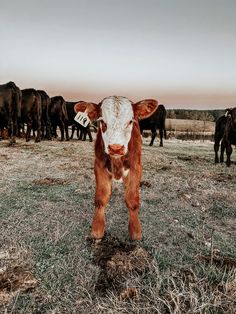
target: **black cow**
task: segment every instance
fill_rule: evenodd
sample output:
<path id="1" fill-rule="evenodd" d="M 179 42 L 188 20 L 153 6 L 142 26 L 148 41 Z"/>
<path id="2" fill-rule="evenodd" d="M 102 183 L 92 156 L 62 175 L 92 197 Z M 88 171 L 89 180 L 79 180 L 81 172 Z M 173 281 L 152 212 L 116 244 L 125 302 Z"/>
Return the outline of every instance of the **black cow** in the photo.
<path id="1" fill-rule="evenodd" d="M 143 130 L 151 130 L 152 134 L 151 141 L 149 145 L 152 146 L 155 139 L 157 135 L 157 129 L 159 129 L 160 141 L 160 146 L 163 146 L 163 133 L 166 140 L 166 131 L 165 126 L 166 114 L 166 110 L 164 106 L 165 105 L 160 104 L 155 112 L 149 117 L 140 121 L 139 122 L 139 123 L 141 134 L 143 134 Z"/>
<path id="2" fill-rule="evenodd" d="M 230 110 L 231 109 L 226 109 L 224 115 L 218 118 L 215 125 L 214 142 L 215 159 L 215 163 L 219 163 L 218 150 L 219 152 L 220 142 L 222 141 L 224 134 L 225 128 L 227 121 L 227 117 Z M 223 162 L 224 157 L 223 156 L 224 152 L 222 144 L 221 147 L 221 151 L 220 158 L 220 162 Z"/>
<path id="3" fill-rule="evenodd" d="M 231 162 L 230 158 L 232 153 L 232 145 L 236 145 L 236 106 L 235 108 L 229 109 L 227 113 L 227 119 L 224 132 L 223 139 L 221 143 L 221 147 L 222 163 L 223 161 L 223 155 L 225 148 L 227 157 L 226 164 L 228 166 L 230 166 Z"/>
<path id="4" fill-rule="evenodd" d="M 49 140 L 51 140 L 51 123 L 49 113 L 49 108 L 51 100 L 47 93 L 45 91 L 41 90 L 37 90 L 41 97 L 42 114 L 41 121 L 41 133 L 42 138 L 46 138 Z"/>
<path id="5" fill-rule="evenodd" d="M 73 139 L 73 137 L 75 129 L 77 129 L 77 136 L 79 140 L 81 140 L 85 141 L 86 139 L 86 138 L 87 133 L 91 142 L 93 141 L 90 129 L 90 124 L 86 127 L 84 127 L 75 121 L 74 118 L 76 114 L 74 108 L 75 104 L 79 103 L 81 102 L 66 102 L 66 106 L 68 115 L 67 125 L 72 127 L 71 139 Z"/>
<path id="6" fill-rule="evenodd" d="M 39 93 L 35 89 L 31 88 L 27 89 L 22 90 L 21 116 L 21 126 L 24 127 L 24 123 L 28 124 L 27 125 L 26 137 L 26 141 L 29 141 L 30 139 L 31 134 L 31 130 L 35 131 L 36 129 L 37 133 L 37 134 L 35 138 L 35 142 L 40 142 L 41 138 L 41 120 L 42 114 L 41 97 Z"/>
<path id="7" fill-rule="evenodd" d="M 72 124 L 72 129 L 71 138 L 72 140 L 75 130 L 77 130 L 77 136 L 78 140 L 86 141 L 87 134 L 89 137 L 89 141 L 92 142 L 93 140 L 90 127 L 91 128 L 92 126 L 95 130 L 96 132 L 96 127 L 90 123 L 89 124 L 87 127 L 83 127 L 83 126 L 77 123 L 73 125 Z"/>
<path id="8" fill-rule="evenodd" d="M 51 123 L 52 129 L 52 134 L 55 138 L 57 135 L 57 131 L 56 133 L 57 126 L 59 126 L 61 134 L 61 141 L 65 140 L 64 139 L 64 133 L 66 133 L 66 140 L 69 140 L 68 127 L 67 121 L 68 119 L 68 115 L 65 101 L 63 97 L 61 96 L 56 96 L 51 98 L 50 111 L 49 109 Z"/>
<path id="9" fill-rule="evenodd" d="M 22 97 L 20 89 L 14 84 L 16 83 L 9 81 L 11 82 L 5 83 L 7 84 L 0 85 L 0 129 L 2 129 L 7 128 L 10 141 L 10 144 L 14 144 L 16 141 L 16 136 L 18 128 L 18 122 L 20 118 L 21 112 L 21 97 Z"/>

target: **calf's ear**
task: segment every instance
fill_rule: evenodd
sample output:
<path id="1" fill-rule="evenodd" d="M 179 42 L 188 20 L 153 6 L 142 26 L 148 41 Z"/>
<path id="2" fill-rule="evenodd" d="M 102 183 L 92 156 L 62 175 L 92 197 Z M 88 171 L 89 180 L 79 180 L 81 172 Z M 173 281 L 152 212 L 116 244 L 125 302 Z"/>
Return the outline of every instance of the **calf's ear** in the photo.
<path id="1" fill-rule="evenodd" d="M 156 110 L 158 106 L 158 101 L 157 101 L 153 99 L 146 99 L 133 104 L 132 103 L 134 113 L 134 117 L 139 120 L 147 118 L 153 114 Z"/>
<path id="2" fill-rule="evenodd" d="M 74 109 L 75 113 L 80 112 L 86 112 L 88 116 L 91 121 L 97 120 L 101 115 L 101 106 L 102 105 L 93 103 L 87 102 L 82 101 L 75 104 Z"/>

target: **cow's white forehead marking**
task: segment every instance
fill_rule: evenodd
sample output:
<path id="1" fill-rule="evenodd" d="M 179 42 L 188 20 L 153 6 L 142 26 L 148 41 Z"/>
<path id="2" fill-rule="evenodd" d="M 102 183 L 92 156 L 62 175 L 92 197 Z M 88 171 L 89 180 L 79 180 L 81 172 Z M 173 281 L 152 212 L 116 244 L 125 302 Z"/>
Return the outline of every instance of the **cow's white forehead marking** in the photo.
<path id="1" fill-rule="evenodd" d="M 112 97 L 105 98 L 102 103 L 101 110 L 102 108 L 102 116 L 105 122 L 108 123 L 115 124 L 114 127 L 118 127 L 118 124 L 122 123 L 122 124 L 132 119 L 133 117 L 133 111 L 131 103 L 127 98 L 119 96 L 110 96 Z"/>
<path id="2" fill-rule="evenodd" d="M 104 141 L 106 153 L 109 153 L 109 148 L 108 150 L 109 145 L 116 144 L 124 146 L 125 150 L 125 154 L 127 152 L 128 146 L 131 136 L 132 126 L 132 122 L 130 125 L 129 123 L 133 118 L 133 110 L 131 102 L 127 98 L 119 96 L 110 96 L 112 97 L 105 98 L 102 103 L 101 107 L 102 113 L 102 118 L 107 125 L 107 128 L 105 132 L 102 132 L 102 136 Z"/>

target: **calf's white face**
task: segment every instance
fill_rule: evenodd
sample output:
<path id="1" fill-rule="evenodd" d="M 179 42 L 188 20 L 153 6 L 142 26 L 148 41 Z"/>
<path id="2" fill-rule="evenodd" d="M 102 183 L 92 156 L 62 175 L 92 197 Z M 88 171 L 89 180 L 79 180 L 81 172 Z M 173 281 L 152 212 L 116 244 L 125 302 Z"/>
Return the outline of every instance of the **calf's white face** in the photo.
<path id="1" fill-rule="evenodd" d="M 127 98 L 123 97 L 111 96 L 103 100 L 101 106 L 101 117 L 98 119 L 102 122 L 100 125 L 106 153 L 114 157 L 119 157 L 126 154 L 128 150 L 128 146 L 131 136 L 133 125 L 134 115 L 133 108 L 131 102 Z"/>
<path id="2" fill-rule="evenodd" d="M 74 109 L 76 113 L 79 111 L 86 112 L 90 120 L 100 120 L 101 133 L 105 148 L 105 152 L 112 157 L 120 157 L 128 153 L 128 145 L 130 141 L 133 127 L 133 123 L 138 123 L 137 120 L 149 117 L 158 107 L 158 102 L 153 99 L 146 99 L 133 104 L 129 99 L 121 96 L 112 96 L 104 99 L 101 103 L 97 105 L 93 103 L 82 102 L 76 103 Z"/>

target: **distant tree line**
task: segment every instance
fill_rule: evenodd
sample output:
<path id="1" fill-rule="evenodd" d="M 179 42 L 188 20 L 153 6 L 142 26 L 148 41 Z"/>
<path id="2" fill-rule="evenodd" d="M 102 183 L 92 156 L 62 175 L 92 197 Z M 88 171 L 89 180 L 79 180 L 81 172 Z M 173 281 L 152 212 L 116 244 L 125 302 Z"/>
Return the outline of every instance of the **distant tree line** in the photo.
<path id="1" fill-rule="evenodd" d="M 215 121 L 221 116 L 224 114 L 224 109 L 220 110 L 199 110 L 179 109 L 168 109 L 167 112 L 167 118 L 174 119 L 187 119 L 192 120 L 211 121 Z"/>

